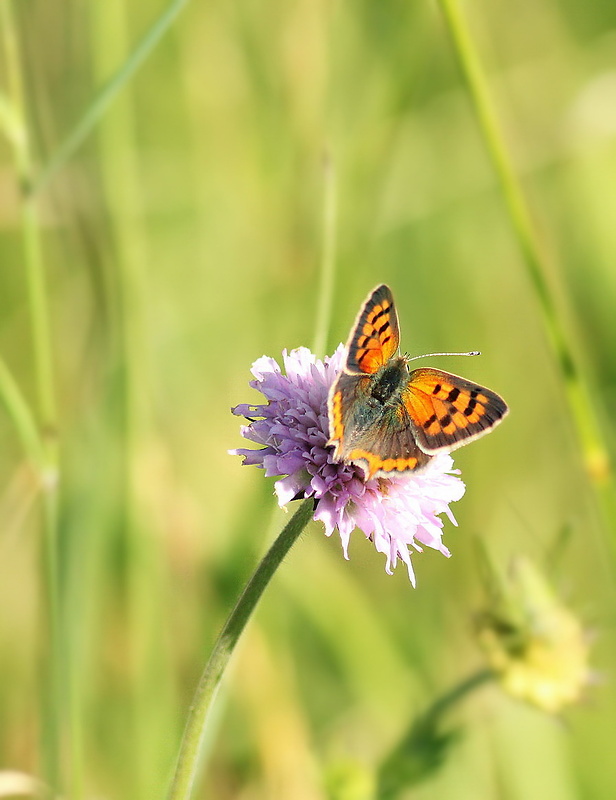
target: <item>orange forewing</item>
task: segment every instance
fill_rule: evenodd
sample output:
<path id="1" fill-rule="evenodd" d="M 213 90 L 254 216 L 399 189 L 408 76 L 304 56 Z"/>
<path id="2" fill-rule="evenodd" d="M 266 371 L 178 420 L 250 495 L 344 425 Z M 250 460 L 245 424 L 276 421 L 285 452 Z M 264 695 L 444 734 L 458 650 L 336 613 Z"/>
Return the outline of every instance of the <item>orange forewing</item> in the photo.
<path id="1" fill-rule="evenodd" d="M 394 302 L 389 287 L 382 285 L 376 288 L 363 304 L 353 327 L 347 346 L 347 355 L 345 371 L 352 374 L 373 374 L 390 360 L 399 348 L 399 327 Z"/>

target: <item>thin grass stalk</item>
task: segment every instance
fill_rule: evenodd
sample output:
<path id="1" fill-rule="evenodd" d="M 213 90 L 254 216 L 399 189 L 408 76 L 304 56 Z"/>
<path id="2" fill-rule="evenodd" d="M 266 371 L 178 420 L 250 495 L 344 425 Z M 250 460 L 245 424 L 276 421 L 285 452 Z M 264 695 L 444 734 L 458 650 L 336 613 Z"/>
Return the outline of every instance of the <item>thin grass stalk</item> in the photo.
<path id="1" fill-rule="evenodd" d="M 46 634 L 46 661 L 44 668 L 42 699 L 42 749 L 45 778 L 54 791 L 60 792 L 62 783 L 62 711 L 64 690 L 58 548 L 58 505 L 59 461 L 51 328 L 41 241 L 41 228 L 37 206 L 28 193 L 33 180 L 34 168 L 27 117 L 18 32 L 12 2 L 5 0 L 0 6 L 7 71 L 7 98 L 14 126 L 9 137 L 13 149 L 16 171 L 23 195 L 22 210 L 22 238 L 32 337 L 32 348 L 37 400 L 36 431 L 31 430 L 34 417 L 20 400 L 15 384 L 11 395 L 11 380 L 4 374 L 5 397 L 12 399 L 13 417 L 32 454 L 36 456 L 40 470 L 43 502 L 43 536 L 41 548 L 42 584 L 45 588 L 45 601 L 41 603 L 43 624 Z"/>
<path id="2" fill-rule="evenodd" d="M 159 16 L 129 54 L 124 62 L 106 82 L 94 97 L 75 126 L 51 155 L 29 188 L 31 196 L 40 194 L 71 158 L 104 116 L 114 99 L 130 80 L 174 22 L 189 0 L 173 0 Z"/>
<path id="3" fill-rule="evenodd" d="M 322 254 L 320 266 L 317 308 L 313 346 L 313 352 L 321 358 L 326 350 L 331 321 L 334 287 L 336 240 L 337 197 L 336 176 L 334 163 L 330 154 L 325 153 L 323 163 L 324 189 L 323 220 L 323 235 Z"/>
<path id="4" fill-rule="evenodd" d="M 539 245 L 535 228 L 519 179 L 516 174 L 490 94 L 484 69 L 457 0 L 438 0 L 444 18 L 487 152 L 494 168 L 507 212 L 521 251 L 528 276 L 538 302 L 541 318 L 564 385 L 570 413 L 580 444 L 584 467 L 612 529 L 616 534 L 616 507 L 612 468 L 601 431 L 598 412 L 592 400 L 593 393 L 577 363 L 566 327 L 549 286 L 548 273 L 545 257 Z M 616 559 L 616 537 L 612 536 L 613 555 Z"/>
<path id="5" fill-rule="evenodd" d="M 131 675 L 129 710 L 133 746 L 130 757 L 132 776 L 131 797 L 149 799 L 162 780 L 164 759 L 168 754 L 167 733 L 171 720 L 169 670 L 165 671 L 168 653 L 164 636 L 164 597 L 161 593 L 163 562 L 161 541 L 147 528 L 139 499 L 139 478 L 145 444 L 152 435 L 150 428 L 148 360 L 145 335 L 146 315 L 144 293 L 147 287 L 147 271 L 151 264 L 146 227 L 136 110 L 132 92 L 125 91 L 100 131 L 100 163 L 113 230 L 114 246 L 114 275 L 118 327 L 116 355 L 120 377 L 121 405 L 116 419 L 120 441 L 123 481 L 122 514 L 124 545 L 127 553 L 126 572 L 127 627 L 130 649 L 127 653 Z M 104 75 L 110 61 L 119 60 L 130 47 L 128 9 L 122 0 L 109 0 L 96 11 L 92 51 L 97 72 Z"/>
<path id="6" fill-rule="evenodd" d="M 175 772 L 167 800 L 190 800 L 196 787 L 206 739 L 207 723 L 216 692 L 243 630 L 275 572 L 312 517 L 314 502 L 313 498 L 306 498 L 301 503 L 260 563 L 245 587 L 236 605 L 227 620 L 215 644 L 202 675 L 192 702 L 177 761 Z"/>
<path id="7" fill-rule="evenodd" d="M 60 477 L 59 453 L 53 379 L 50 324 L 41 247 L 38 211 L 34 201 L 25 199 L 23 211 L 24 254 L 26 263 L 34 358 L 39 410 L 39 427 L 44 459 L 41 477 L 43 512 L 43 544 L 41 556 L 46 599 L 43 621 L 47 628 L 48 649 L 46 718 L 47 722 L 44 734 L 45 778 L 60 793 L 64 785 L 63 754 L 65 746 L 69 750 L 71 745 L 63 714 L 67 692 L 61 600 L 61 580 L 59 572 L 58 488 Z"/>
<path id="8" fill-rule="evenodd" d="M 34 415 L 23 395 L 15 378 L 2 358 L 0 358 L 0 396 L 8 415 L 12 422 L 26 454 L 40 474 L 45 470 L 45 453 L 43 444 Z"/>

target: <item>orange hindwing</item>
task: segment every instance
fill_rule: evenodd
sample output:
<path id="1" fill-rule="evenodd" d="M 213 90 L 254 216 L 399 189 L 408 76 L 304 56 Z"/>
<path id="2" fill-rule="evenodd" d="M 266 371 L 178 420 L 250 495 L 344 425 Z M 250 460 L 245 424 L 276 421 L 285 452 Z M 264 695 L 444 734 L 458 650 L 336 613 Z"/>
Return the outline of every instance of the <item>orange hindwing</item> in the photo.
<path id="1" fill-rule="evenodd" d="M 487 433 L 504 418 L 508 410 L 507 405 L 498 394 L 457 375 L 431 368 L 421 368 L 411 372 L 407 388 L 402 393 L 402 398 L 414 427 L 415 437 L 420 448 L 425 452 L 431 454 L 455 449 Z"/>

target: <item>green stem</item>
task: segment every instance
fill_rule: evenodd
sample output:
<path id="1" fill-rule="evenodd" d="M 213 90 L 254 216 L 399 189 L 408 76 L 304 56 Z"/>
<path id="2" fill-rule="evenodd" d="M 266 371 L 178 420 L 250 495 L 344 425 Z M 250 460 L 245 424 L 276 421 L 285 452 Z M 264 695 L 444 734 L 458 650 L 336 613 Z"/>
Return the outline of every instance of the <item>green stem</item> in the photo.
<path id="1" fill-rule="evenodd" d="M 131 731 L 132 748 L 124 775 L 127 781 L 126 792 L 135 800 L 149 800 L 164 781 L 163 755 L 165 722 L 172 716 L 169 684 L 164 675 L 164 645 L 160 623 L 162 597 L 151 592 L 160 580 L 165 558 L 159 542 L 153 538 L 140 502 L 143 449 L 151 439 L 147 336 L 148 240 L 145 219 L 136 105 L 129 84 L 115 100 L 114 109 L 97 131 L 102 183 L 109 207 L 109 231 L 114 243 L 113 284 L 115 322 L 110 353 L 117 368 L 117 402 L 115 406 L 120 460 L 121 492 L 118 496 L 125 561 L 125 607 L 129 646 L 127 654 L 130 671 L 130 696 L 125 708 Z M 112 70 L 112 65 L 125 62 L 132 46 L 130 35 L 130 5 L 122 0 L 108 0 L 98 4 L 91 17 L 92 26 L 91 47 L 93 73 L 100 83 Z M 84 696 L 76 698 L 75 718 L 87 725 Z M 157 23 L 158 30 L 170 20 L 168 15 Z M 150 702 L 154 692 L 157 697 L 157 705 Z"/>
<path id="2" fill-rule="evenodd" d="M 46 781 L 56 793 L 62 792 L 59 784 L 62 729 L 63 654 L 61 638 L 57 535 L 58 531 L 57 498 L 59 467 L 51 334 L 41 246 L 40 223 L 35 201 L 27 195 L 34 171 L 22 75 L 22 62 L 12 3 L 5 0 L 0 5 L 0 26 L 3 32 L 7 71 L 7 102 L 10 107 L 10 123 L 9 140 L 12 146 L 16 169 L 23 195 L 22 214 L 22 233 L 32 337 L 32 344 L 38 411 L 38 430 L 31 413 L 7 371 L 1 377 L 4 397 L 23 440 L 31 455 L 35 457 L 40 470 L 43 493 L 43 540 L 41 548 L 42 581 L 47 596 L 43 605 L 47 642 L 46 671 L 42 702 L 44 720 L 42 742 Z"/>
<path id="3" fill-rule="evenodd" d="M 53 467 L 55 463 L 55 448 L 53 444 L 55 437 L 56 418 L 50 328 L 40 236 L 40 226 L 37 208 L 33 201 L 25 197 L 22 206 L 22 235 L 32 333 L 32 341 L 40 426 L 49 466 Z M 34 170 L 26 115 L 18 37 L 11 2 L 1 2 L 0 7 L 0 22 L 3 29 L 7 68 L 8 101 L 11 109 L 12 128 L 9 137 L 13 150 L 18 178 L 24 193 L 30 184 Z"/>
<path id="4" fill-rule="evenodd" d="M 315 332 L 313 344 L 313 352 L 321 357 L 325 353 L 332 312 L 335 257 L 335 244 L 337 205 L 335 168 L 330 155 L 326 153 L 324 157 L 323 169 L 324 175 L 323 247 L 320 272 Z"/>
<path id="5" fill-rule="evenodd" d="M 545 259 L 540 249 L 531 216 L 519 181 L 514 170 L 488 89 L 485 73 L 456 0 L 438 0 L 444 17 L 487 151 L 499 181 L 506 207 L 525 262 L 528 274 L 539 304 L 546 332 L 563 378 L 571 414 L 580 441 L 586 469 L 593 485 L 598 488 L 608 485 L 611 475 L 610 459 L 604 445 L 596 412 L 591 399 L 591 395 L 577 366 L 567 334 L 549 288 Z"/>
<path id="6" fill-rule="evenodd" d="M 454 687 L 436 700 L 422 716 L 422 722 L 432 724 L 436 723 L 444 714 L 474 691 L 495 678 L 495 673 L 489 669 L 485 669 L 477 672 Z"/>
<path id="7" fill-rule="evenodd" d="M 122 65 L 104 85 L 95 96 L 80 120 L 52 155 L 34 182 L 28 185 L 31 197 L 44 190 L 55 175 L 68 161 L 85 140 L 100 120 L 115 97 L 146 59 L 172 24 L 189 0 L 173 0 L 147 31 Z"/>
<path id="8" fill-rule="evenodd" d="M 470 694 L 495 678 L 495 673 L 487 668 L 474 674 L 437 699 L 423 714 L 417 717 L 392 750 L 380 764 L 377 777 L 377 800 L 393 800 L 410 787 L 421 782 L 438 769 L 446 756 L 450 746 L 455 739 L 455 732 L 447 732 L 442 725 L 442 717 Z"/>
<path id="9" fill-rule="evenodd" d="M 216 642 L 201 678 L 192 703 L 179 753 L 175 773 L 167 800 L 190 800 L 198 776 L 206 729 L 207 718 L 218 686 L 244 628 L 276 570 L 311 518 L 313 510 L 313 498 L 307 498 L 301 504 L 264 557 L 246 586 Z"/>
<path id="10" fill-rule="evenodd" d="M 43 444 L 39 435 L 35 419 L 17 383 L 3 359 L 0 358 L 0 395 L 9 416 L 12 420 L 23 447 L 27 455 L 38 469 L 43 473 L 45 462 L 45 456 Z"/>
<path id="11" fill-rule="evenodd" d="M 604 521 L 612 534 L 609 538 L 612 569 L 616 568 L 616 490 L 610 456 L 605 446 L 598 413 L 592 398 L 593 394 L 577 364 L 567 333 L 549 287 L 545 258 L 540 248 L 528 206 L 511 161 L 490 95 L 486 78 L 477 52 L 456 0 L 439 0 L 444 17 L 487 151 L 494 167 L 511 224 L 519 244 L 530 281 L 538 301 L 544 328 L 561 374 L 572 421 L 578 437 L 583 463 Z"/>
<path id="12" fill-rule="evenodd" d="M 60 592 L 58 531 L 58 502 L 57 483 L 51 479 L 44 488 L 43 499 L 43 521 L 42 568 L 46 599 L 45 617 L 47 645 L 48 649 L 43 704 L 45 719 L 43 742 L 43 751 L 46 783 L 55 788 L 56 795 L 62 795 L 64 779 L 62 760 L 64 725 L 63 709 L 66 705 L 65 700 L 66 689 L 64 652 L 62 633 L 62 616 Z M 65 743 L 70 748 L 70 743 L 66 738 Z"/>
<path id="13" fill-rule="evenodd" d="M 53 366 L 49 312 L 45 282 L 45 273 L 41 251 L 40 228 L 37 209 L 33 200 L 25 199 L 23 207 L 23 220 L 24 250 L 27 276 L 37 391 L 40 421 L 43 436 L 53 451 L 56 434 L 56 407 L 54 391 Z M 49 453 L 50 461 L 55 462 L 55 456 Z"/>

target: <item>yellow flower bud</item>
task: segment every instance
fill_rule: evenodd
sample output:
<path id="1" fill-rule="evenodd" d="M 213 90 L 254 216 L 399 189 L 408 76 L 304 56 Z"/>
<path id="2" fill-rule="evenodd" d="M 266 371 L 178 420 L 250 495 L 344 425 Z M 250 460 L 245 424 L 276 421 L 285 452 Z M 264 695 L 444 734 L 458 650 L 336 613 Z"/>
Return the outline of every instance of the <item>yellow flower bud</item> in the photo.
<path id="1" fill-rule="evenodd" d="M 590 678 L 588 637 L 576 616 L 560 602 L 535 566 L 525 559 L 517 559 L 508 578 L 502 586 L 493 608 L 481 614 L 478 629 L 480 642 L 484 648 L 490 665 L 497 674 L 503 689 L 512 696 L 527 701 L 550 713 L 556 713 L 579 700 Z"/>

